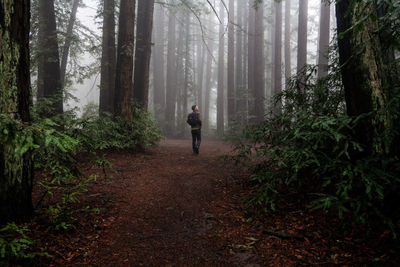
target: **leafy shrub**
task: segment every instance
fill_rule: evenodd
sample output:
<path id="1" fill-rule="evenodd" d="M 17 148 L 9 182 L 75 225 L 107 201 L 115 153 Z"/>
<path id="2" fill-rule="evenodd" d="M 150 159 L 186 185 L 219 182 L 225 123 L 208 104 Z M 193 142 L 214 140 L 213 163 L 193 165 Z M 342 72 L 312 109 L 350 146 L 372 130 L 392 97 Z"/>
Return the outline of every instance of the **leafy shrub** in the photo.
<path id="1" fill-rule="evenodd" d="M 381 221 L 395 233 L 399 230 L 398 205 L 399 198 L 397 193 L 400 188 L 400 166 L 398 158 L 390 154 L 378 153 L 368 154 L 362 153 L 365 149 L 357 140 L 354 135 L 354 129 L 362 118 L 371 114 L 366 114 L 356 118 L 349 117 L 344 112 L 344 100 L 340 86 L 327 87 L 335 77 L 329 76 L 324 83 L 309 80 L 302 85 L 303 91 L 298 89 L 299 83 L 293 80 L 291 88 L 280 95 L 275 100 L 285 103 L 282 113 L 268 116 L 262 124 L 250 127 L 244 130 L 243 139 L 236 144 L 237 162 L 250 166 L 253 173 L 251 180 L 255 186 L 255 192 L 249 200 L 247 207 L 266 212 L 274 209 L 277 201 L 281 200 L 284 192 L 293 191 L 309 196 L 311 208 L 318 209 L 335 210 L 341 219 L 344 215 L 355 223 L 359 222 L 366 223 Z M 365 156 L 356 159 L 351 155 L 360 154 Z M 325 85 L 325 91 L 320 90 L 321 85 Z"/>
<path id="2" fill-rule="evenodd" d="M 126 149 L 150 146 L 161 139 L 161 131 L 156 127 L 156 123 L 149 113 L 140 108 L 134 104 L 133 113 L 134 120 L 130 122 L 119 117 L 114 117 L 110 114 L 103 114 L 100 117 L 94 114 L 86 113 L 86 116 L 81 119 L 74 121 L 69 129 L 70 135 L 77 139 L 83 147 L 89 151 L 94 150 L 101 150 L 113 148 L 116 149 Z"/>
<path id="3" fill-rule="evenodd" d="M 36 256 L 43 256 L 48 254 L 34 252 L 33 249 L 35 242 L 26 235 L 31 230 L 25 225 L 20 226 L 13 223 L 9 223 L 9 224 L 0 229 L 0 265 L 3 263 L 9 262 L 14 259 L 20 259 L 33 258 Z"/>

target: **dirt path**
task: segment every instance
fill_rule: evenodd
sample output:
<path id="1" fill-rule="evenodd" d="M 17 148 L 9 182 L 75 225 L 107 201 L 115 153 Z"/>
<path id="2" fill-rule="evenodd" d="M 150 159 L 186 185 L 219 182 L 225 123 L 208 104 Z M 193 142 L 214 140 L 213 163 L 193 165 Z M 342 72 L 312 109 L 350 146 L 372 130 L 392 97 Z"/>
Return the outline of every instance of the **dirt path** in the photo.
<path id="1" fill-rule="evenodd" d="M 230 152 L 230 146 L 226 143 L 215 141 L 204 141 L 199 156 L 194 156 L 191 151 L 191 140 L 168 140 L 161 142 L 159 146 L 152 148 L 146 155 L 134 155 L 125 153 L 109 155 L 114 168 L 119 173 L 113 174 L 112 185 L 105 185 L 108 189 L 109 199 L 105 206 L 110 206 L 103 223 L 105 226 L 100 236 L 96 241 L 96 251 L 90 251 L 85 259 L 86 263 L 98 265 L 149 265 L 153 266 L 168 265 L 223 265 L 251 263 L 250 255 L 242 255 L 238 258 L 232 251 L 232 246 L 223 235 L 226 222 L 226 215 L 224 209 L 238 203 L 229 203 L 235 200 L 227 199 L 225 188 L 231 171 L 218 157 Z"/>
<path id="2" fill-rule="evenodd" d="M 94 175 L 100 178 L 90 185 L 88 193 L 82 198 L 78 208 L 88 207 L 100 209 L 100 213 L 86 212 L 78 213 L 79 219 L 69 231 L 62 233 L 55 233 L 49 230 L 47 222 L 36 222 L 35 230 L 36 238 L 41 240 L 39 246 L 54 256 L 50 259 L 43 259 L 33 264 L 40 266 L 246 266 L 308 266 L 312 265 L 329 266 L 351 266 L 368 265 L 372 262 L 381 265 L 390 265 L 396 261 L 397 251 L 383 246 L 377 241 L 356 241 L 357 237 L 345 233 L 337 227 L 336 219 L 322 211 L 308 211 L 297 196 L 274 212 L 265 214 L 250 223 L 243 212 L 244 202 L 251 192 L 251 188 L 244 186 L 243 181 L 234 171 L 233 167 L 228 165 L 218 157 L 230 152 L 229 144 L 219 141 L 203 141 L 199 157 L 191 153 L 191 140 L 165 140 L 145 153 L 119 152 L 108 152 L 105 157 L 112 163 L 115 173 L 108 172 L 109 177 L 105 178 L 101 168 L 93 166 L 89 160 L 81 160 L 80 168 L 87 176 Z"/>

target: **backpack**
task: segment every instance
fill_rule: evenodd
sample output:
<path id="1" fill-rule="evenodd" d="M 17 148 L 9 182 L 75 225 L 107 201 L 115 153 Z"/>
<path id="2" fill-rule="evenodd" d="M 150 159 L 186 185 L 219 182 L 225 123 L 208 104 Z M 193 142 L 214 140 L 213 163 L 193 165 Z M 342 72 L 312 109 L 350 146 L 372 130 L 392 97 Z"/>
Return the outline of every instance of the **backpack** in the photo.
<path id="1" fill-rule="evenodd" d="M 198 121 L 197 114 L 193 112 L 194 113 L 191 113 L 188 115 L 187 122 L 191 127 L 192 125 L 192 127 L 197 125 L 198 123 Z"/>

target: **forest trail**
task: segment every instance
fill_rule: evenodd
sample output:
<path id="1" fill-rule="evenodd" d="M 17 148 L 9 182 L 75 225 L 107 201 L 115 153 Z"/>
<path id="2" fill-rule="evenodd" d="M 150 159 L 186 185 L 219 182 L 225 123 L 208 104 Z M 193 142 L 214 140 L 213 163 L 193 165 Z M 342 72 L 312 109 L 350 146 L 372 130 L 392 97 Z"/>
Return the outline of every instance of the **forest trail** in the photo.
<path id="1" fill-rule="evenodd" d="M 226 188 L 231 171 L 219 157 L 230 152 L 230 144 L 219 141 L 203 141 L 199 156 L 192 155 L 191 140 L 165 140 L 144 154 L 132 154 L 127 152 L 115 153 L 107 156 L 117 173 L 112 174 L 111 184 L 96 185 L 96 190 L 103 194 L 102 218 L 99 226 L 101 231 L 90 245 L 84 258 L 79 257 L 73 261 L 77 263 L 105 266 L 113 265 L 148 266 L 183 265 L 189 266 L 208 265 L 237 265 L 252 264 L 252 255 L 246 252 L 234 253 L 234 240 L 239 236 L 230 237 L 235 228 L 242 229 L 243 219 L 233 207 L 239 208 L 240 204 L 232 195 L 227 194 Z M 250 241 L 245 239 L 240 244 Z"/>
<path id="2" fill-rule="evenodd" d="M 79 212 L 74 215 L 78 219 L 69 230 L 59 233 L 50 231 L 46 221 L 42 222 L 38 219 L 33 232 L 40 241 L 39 245 L 53 257 L 37 261 L 35 266 L 242 266 L 308 266 L 312 265 L 333 266 L 359 266 L 382 260 L 386 263 L 397 262 L 390 260 L 397 252 L 380 245 L 379 240 L 369 240 L 369 243 L 355 241 L 358 237 L 345 234 L 338 226 L 336 217 L 321 211 L 310 211 L 305 208 L 301 198 L 296 196 L 271 212 L 249 221 L 244 212 L 245 202 L 253 190 L 244 182 L 247 175 L 235 173 L 235 168 L 220 157 L 232 151 L 228 142 L 203 140 L 199 156 L 192 155 L 191 140 L 164 140 L 141 154 L 131 151 L 109 151 L 104 155 L 112 164 L 113 173 L 108 169 L 105 176 L 102 168 L 95 165 L 83 154 L 79 166 L 86 176 L 96 175 L 97 179 L 90 184 L 89 189 L 75 208 Z M 100 212 L 84 211 L 87 206 Z"/>

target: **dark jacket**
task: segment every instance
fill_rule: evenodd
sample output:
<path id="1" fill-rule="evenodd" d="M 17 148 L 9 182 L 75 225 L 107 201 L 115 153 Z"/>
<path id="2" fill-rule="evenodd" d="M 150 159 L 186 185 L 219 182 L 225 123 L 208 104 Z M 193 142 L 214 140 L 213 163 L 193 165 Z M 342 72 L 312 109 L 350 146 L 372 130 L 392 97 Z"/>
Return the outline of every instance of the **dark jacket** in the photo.
<path id="1" fill-rule="evenodd" d="M 192 126 L 191 125 L 191 130 L 200 130 L 202 125 L 202 122 L 200 118 L 200 113 L 198 112 L 194 112 L 196 111 L 192 112 L 193 115 L 194 113 L 196 117 L 197 115 L 197 124 Z"/>

